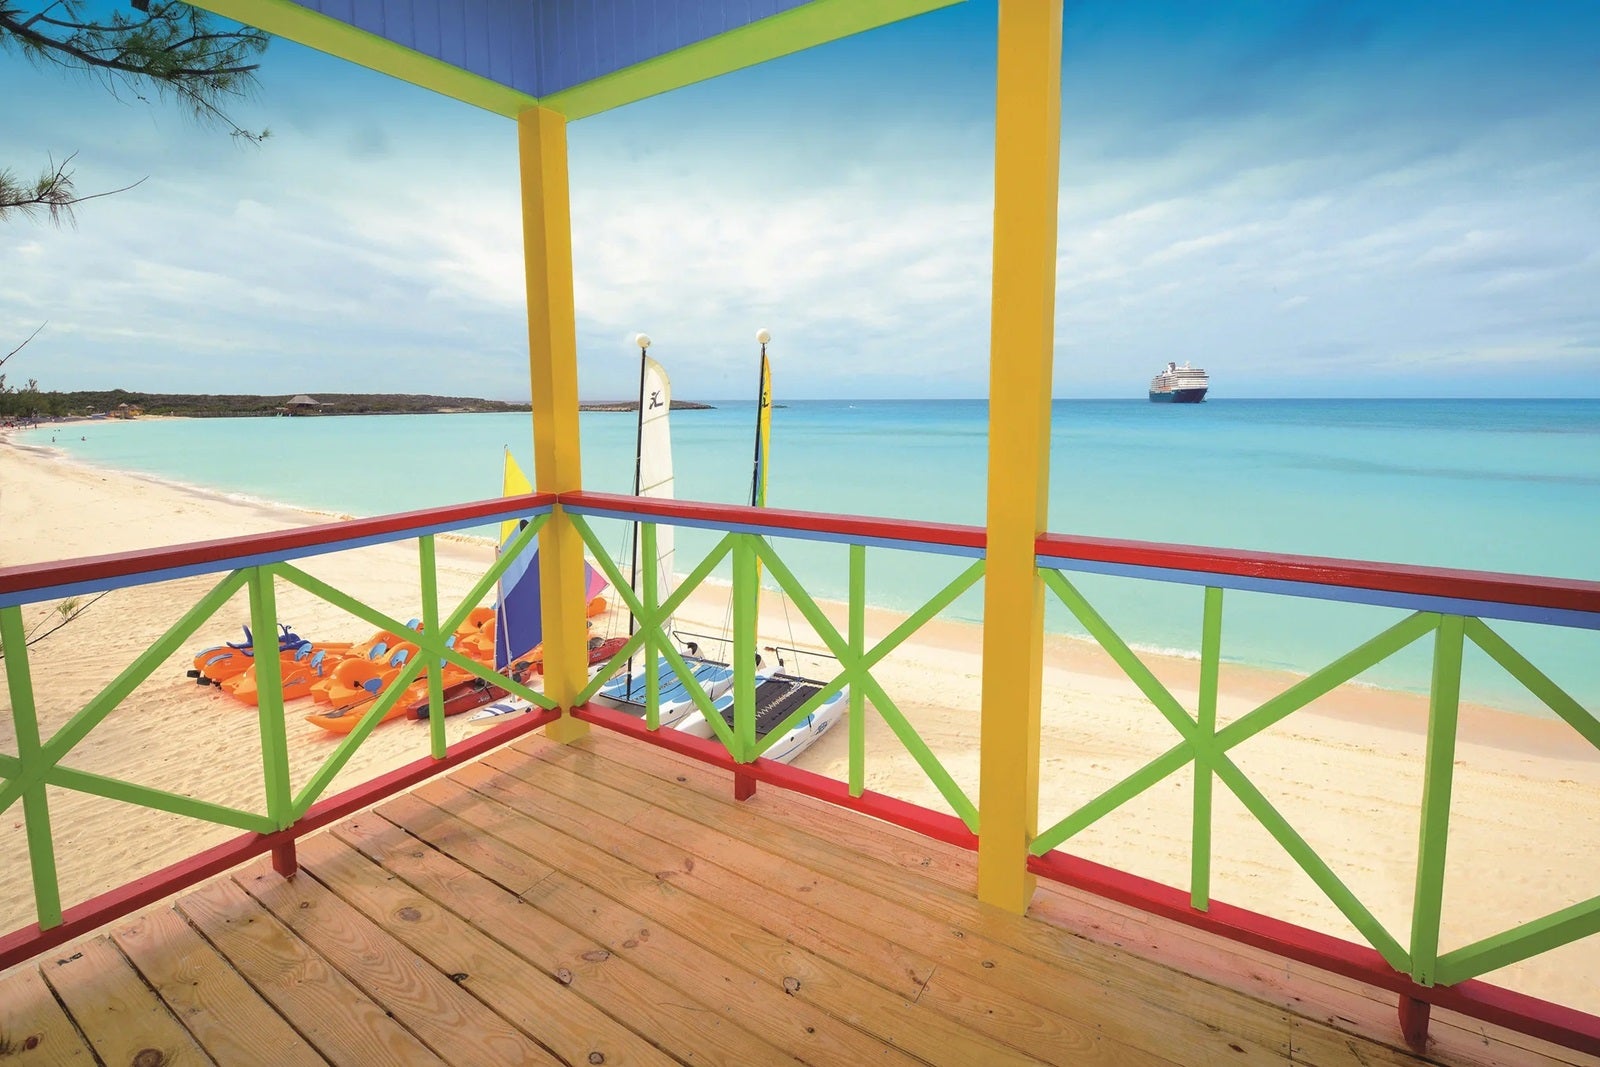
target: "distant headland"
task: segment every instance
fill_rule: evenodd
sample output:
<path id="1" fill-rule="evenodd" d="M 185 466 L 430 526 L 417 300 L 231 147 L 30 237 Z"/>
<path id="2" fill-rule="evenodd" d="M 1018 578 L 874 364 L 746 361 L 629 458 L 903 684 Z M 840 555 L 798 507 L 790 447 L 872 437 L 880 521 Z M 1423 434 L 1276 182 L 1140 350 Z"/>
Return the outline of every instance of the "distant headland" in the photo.
<path id="1" fill-rule="evenodd" d="M 34 391 L 7 394 L 0 416 L 17 418 L 86 417 L 136 418 L 144 416 L 235 417 L 482 413 L 530 412 L 529 402 L 509 402 L 466 397 L 407 394 L 356 394 L 330 393 L 286 395 L 214 394 L 163 394 L 116 390 L 56 392 Z M 638 411 L 638 400 L 579 402 L 580 411 L 629 412 Z M 672 400 L 673 410 L 709 410 L 714 406 L 690 401 Z"/>
<path id="2" fill-rule="evenodd" d="M 635 400 L 600 402 L 580 401 L 579 411 L 610 412 L 635 412 L 639 410 L 639 401 Z M 670 403 L 670 410 L 714 410 L 714 406 L 709 404 L 673 399 Z"/>

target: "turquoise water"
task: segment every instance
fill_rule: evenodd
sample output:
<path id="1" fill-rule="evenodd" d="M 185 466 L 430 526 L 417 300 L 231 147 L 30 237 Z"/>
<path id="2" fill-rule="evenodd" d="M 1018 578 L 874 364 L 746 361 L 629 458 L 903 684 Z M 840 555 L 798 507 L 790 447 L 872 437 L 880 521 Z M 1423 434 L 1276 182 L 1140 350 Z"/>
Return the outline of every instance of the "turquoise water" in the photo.
<path id="1" fill-rule="evenodd" d="M 1216 400 L 1193 406 L 1152 405 L 1142 401 L 1057 401 L 1054 408 L 1050 529 L 1060 532 L 1600 580 L 1594 536 L 1600 521 L 1600 401 Z M 491 497 L 500 491 L 500 448 L 508 444 L 531 475 L 531 423 L 525 414 L 73 424 L 55 430 L 56 446 L 85 461 L 318 510 L 365 515 Z M 771 507 L 982 524 L 984 511 L 987 404 L 982 401 L 797 401 L 774 411 Z M 1390 610 L 1230 592 L 1224 632 L 1224 658 L 1262 666 L 1312 670 L 1400 616 Z M 678 497 L 737 504 L 747 497 L 751 466 L 753 404 L 727 403 L 714 410 L 673 414 Z M 1200 590 L 1141 581 L 1084 577 L 1079 584 L 1123 636 L 1140 647 L 1192 653 L 1199 643 Z M 1600 701 L 1600 634 L 1524 625 L 1495 625 L 1588 707 Z M 958 561 L 897 552 L 869 553 L 869 598 L 885 608 L 913 609 L 962 569 Z M 585 485 L 622 493 L 631 489 L 635 425 L 629 414 L 584 413 L 581 424 Z M 844 548 L 784 541 L 778 547 L 815 595 L 842 598 L 847 584 Z M 1494 667 L 1469 656 L 1467 698 L 1530 711 L 1533 701 Z M 1428 666 L 1425 647 L 1379 666 L 1364 681 L 1425 689 Z M 687 571 L 711 543 L 711 535 L 684 531 L 676 569 Z M 980 619 L 981 595 L 959 600 L 950 615 Z M 1078 629 L 1056 604 L 1047 618 L 1053 630 Z M 601 531 L 621 556 L 627 543 L 619 525 Z M 42 428 L 25 439 L 49 445 L 53 432 Z"/>

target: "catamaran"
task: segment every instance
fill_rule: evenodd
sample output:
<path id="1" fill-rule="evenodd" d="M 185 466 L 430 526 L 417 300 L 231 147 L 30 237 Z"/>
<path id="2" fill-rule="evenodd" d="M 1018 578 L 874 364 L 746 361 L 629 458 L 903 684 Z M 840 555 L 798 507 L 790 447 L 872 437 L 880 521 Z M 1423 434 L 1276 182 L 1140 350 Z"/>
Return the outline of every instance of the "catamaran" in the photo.
<path id="1" fill-rule="evenodd" d="M 759 743 L 824 687 L 826 683 L 786 672 L 780 653 L 777 671 L 758 670 L 755 680 L 756 736 Z M 848 706 L 848 686 L 844 687 L 788 730 L 762 755 L 780 762 L 790 762 L 827 731 Z M 770 438 L 771 374 L 766 348 L 771 338 L 769 331 L 761 329 L 756 338 L 761 347 L 757 421 L 750 506 L 765 507 Z M 706 738 L 714 737 L 714 730 L 701 711 L 693 710 L 676 725 L 680 731 Z M 730 691 L 716 697 L 712 706 L 732 729 L 734 720 L 734 694 Z M 756 614 L 759 619 L 759 570 Z"/>
<path id="2" fill-rule="evenodd" d="M 635 340 L 640 349 L 640 390 L 634 495 L 669 500 L 675 493 L 670 432 L 671 384 L 663 365 L 646 355 L 651 340 L 641 333 Z M 696 708 L 687 687 L 689 682 L 679 677 L 664 656 L 653 665 L 644 665 L 637 671 L 631 658 L 625 672 L 606 684 L 594 698 L 597 703 L 641 717 L 646 715 L 647 672 L 654 670 L 659 684 L 658 721 L 661 727 L 676 725 Z M 690 655 L 684 657 L 693 679 L 713 701 L 728 691 L 733 683 L 733 671 L 728 665 Z M 664 523 L 657 526 L 656 538 L 658 603 L 664 603 L 671 593 L 674 546 L 673 527 Z M 640 565 L 639 523 L 632 525 L 633 589 L 643 598 L 643 575 Z M 672 633 L 671 619 L 663 623 L 663 632 Z M 631 637 L 635 621 L 630 613 L 629 628 Z"/>

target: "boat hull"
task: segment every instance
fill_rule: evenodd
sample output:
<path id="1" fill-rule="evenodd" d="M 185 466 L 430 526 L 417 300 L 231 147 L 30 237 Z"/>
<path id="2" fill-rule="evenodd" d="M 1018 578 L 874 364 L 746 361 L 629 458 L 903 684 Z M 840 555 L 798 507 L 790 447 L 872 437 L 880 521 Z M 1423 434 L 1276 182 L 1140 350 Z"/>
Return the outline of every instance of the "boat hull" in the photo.
<path id="1" fill-rule="evenodd" d="M 1208 391 L 1205 387 L 1198 389 L 1180 389 L 1163 392 L 1150 391 L 1149 400 L 1153 402 L 1166 403 L 1198 403 L 1203 401 Z"/>

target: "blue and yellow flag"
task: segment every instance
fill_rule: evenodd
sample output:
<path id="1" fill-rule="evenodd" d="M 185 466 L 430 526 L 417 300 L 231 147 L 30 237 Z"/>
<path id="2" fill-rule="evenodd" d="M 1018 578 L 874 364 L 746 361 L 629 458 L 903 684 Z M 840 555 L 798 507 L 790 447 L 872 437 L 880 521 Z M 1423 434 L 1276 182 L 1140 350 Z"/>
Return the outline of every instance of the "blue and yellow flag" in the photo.
<path id="1" fill-rule="evenodd" d="M 769 361 L 763 350 L 761 361 L 761 372 L 755 457 L 751 501 L 752 507 L 764 507 L 766 502 L 768 456 L 770 443 L 771 393 L 771 378 Z"/>

